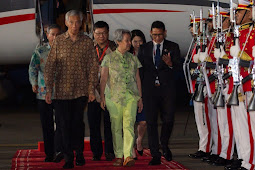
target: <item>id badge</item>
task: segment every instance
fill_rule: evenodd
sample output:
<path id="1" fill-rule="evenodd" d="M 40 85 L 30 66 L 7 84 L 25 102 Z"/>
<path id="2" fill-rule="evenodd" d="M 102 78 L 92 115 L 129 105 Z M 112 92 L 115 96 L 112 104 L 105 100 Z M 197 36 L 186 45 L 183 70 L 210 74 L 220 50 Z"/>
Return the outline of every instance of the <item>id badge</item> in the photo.
<path id="1" fill-rule="evenodd" d="M 158 77 L 156 77 L 155 84 L 155 86 L 160 86 L 160 83 Z"/>

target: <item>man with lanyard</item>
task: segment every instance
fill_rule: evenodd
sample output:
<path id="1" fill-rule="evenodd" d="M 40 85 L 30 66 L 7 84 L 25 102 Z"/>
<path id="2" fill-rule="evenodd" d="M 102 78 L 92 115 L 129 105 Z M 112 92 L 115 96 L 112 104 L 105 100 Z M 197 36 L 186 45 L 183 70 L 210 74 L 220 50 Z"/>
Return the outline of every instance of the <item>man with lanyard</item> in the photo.
<path id="1" fill-rule="evenodd" d="M 160 21 L 154 21 L 151 26 L 151 32 L 152 41 L 142 45 L 139 50 L 138 57 L 140 61 L 143 66 L 140 70 L 139 69 L 142 83 L 144 107 L 146 115 L 147 128 L 150 151 L 153 158 L 149 163 L 149 165 L 157 165 L 161 164 L 161 152 L 159 152 L 159 139 L 157 119 L 159 110 L 161 113 L 162 123 L 160 141 L 162 147 L 163 155 L 167 161 L 172 161 L 172 154 L 168 146 L 169 138 L 170 138 L 174 122 L 176 87 L 174 80 L 174 71 L 180 69 L 180 54 L 179 45 L 173 42 L 169 41 L 165 39 L 167 31 L 166 31 L 164 23 Z"/>
<path id="2" fill-rule="evenodd" d="M 247 106 L 250 100 L 252 92 L 251 81 L 249 78 L 248 81 L 243 81 L 242 80 L 242 85 L 239 86 L 238 90 L 239 106 L 231 105 L 232 121 L 233 123 L 234 135 L 236 143 L 239 162 L 239 164 L 232 164 L 232 166 L 227 169 L 232 169 L 237 168 L 241 166 L 241 169 L 254 169 L 254 138 L 252 134 L 252 130 L 253 126 L 251 119 L 255 116 L 247 111 Z M 254 45 L 254 32 L 255 34 L 252 18 L 251 3 L 247 0 L 240 0 L 237 8 L 236 17 L 236 24 L 240 25 L 239 30 L 239 39 L 235 39 L 235 45 L 230 48 L 230 53 L 232 57 L 236 56 L 240 58 L 240 62 L 245 61 L 253 61 L 254 59 L 252 55 L 252 48 Z M 249 76 L 248 68 L 240 64 L 240 74 L 244 80 Z M 233 84 L 230 84 L 230 92 L 233 88 Z M 243 162 L 240 164 L 241 160 Z"/>
<path id="3" fill-rule="evenodd" d="M 88 119 L 90 131 L 90 143 L 91 149 L 93 153 L 93 161 L 99 161 L 101 158 L 103 151 L 101 132 L 101 127 L 100 129 L 101 121 L 101 112 L 103 112 L 104 118 L 104 136 L 105 152 L 105 156 L 107 161 L 112 161 L 113 158 L 114 160 L 114 155 L 112 139 L 111 125 L 110 120 L 109 113 L 107 110 L 103 111 L 100 106 L 99 81 L 95 91 L 96 96 L 96 100 L 92 102 L 88 103 Z M 110 53 L 116 49 L 116 46 L 114 42 L 109 40 L 109 26 L 106 22 L 102 21 L 99 21 L 94 24 L 94 33 L 93 31 L 94 39 L 94 43 L 96 50 L 98 58 L 99 65 L 100 66 L 103 59 L 105 55 Z M 101 70 L 99 66 L 99 73 L 100 73 L 100 69 Z M 100 75 L 99 78 L 100 80 Z"/>

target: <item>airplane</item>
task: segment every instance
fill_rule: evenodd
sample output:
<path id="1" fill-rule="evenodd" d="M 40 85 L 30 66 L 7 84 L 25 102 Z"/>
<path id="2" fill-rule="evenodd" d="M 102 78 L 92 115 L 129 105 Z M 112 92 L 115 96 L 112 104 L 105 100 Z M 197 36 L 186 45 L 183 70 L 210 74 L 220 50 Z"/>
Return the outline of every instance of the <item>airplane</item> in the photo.
<path id="1" fill-rule="evenodd" d="M 74 8 L 80 8 L 84 14 L 87 14 L 87 19 L 84 30 L 91 34 L 93 29 L 93 23 L 102 20 L 106 21 L 110 27 L 110 39 L 112 39 L 113 32 L 119 28 L 124 28 L 129 30 L 138 29 L 144 32 L 147 42 L 151 39 L 149 34 L 151 23 L 156 20 L 159 20 L 164 22 L 166 26 L 167 34 L 166 38 L 179 44 L 182 56 L 186 55 L 191 40 L 191 36 L 188 29 L 189 21 L 189 16 L 194 9 L 198 15 L 200 8 L 203 8 L 203 17 L 207 18 L 207 12 L 210 7 L 211 9 L 212 2 L 217 3 L 217 0 L 147 0 L 74 0 L 70 1 L 66 0 L 5 0 L 0 2 L 0 69 L 7 65 L 9 66 L 23 64 L 28 65 L 32 54 L 35 48 L 43 38 L 44 25 L 57 22 L 59 24 L 64 28 L 64 14 L 58 11 L 63 11 Z M 229 7 L 229 0 L 220 0 L 220 6 L 224 8 Z M 64 3 L 66 6 L 62 7 Z"/>

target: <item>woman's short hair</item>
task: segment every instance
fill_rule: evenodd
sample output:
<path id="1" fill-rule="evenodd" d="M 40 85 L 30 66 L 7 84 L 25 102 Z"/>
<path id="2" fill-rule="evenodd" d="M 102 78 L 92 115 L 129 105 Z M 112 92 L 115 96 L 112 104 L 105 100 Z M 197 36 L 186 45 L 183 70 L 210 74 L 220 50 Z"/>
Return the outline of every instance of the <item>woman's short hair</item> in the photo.
<path id="1" fill-rule="evenodd" d="M 114 41 L 117 45 L 117 42 L 121 42 L 123 39 L 123 35 L 125 34 L 129 34 L 131 37 L 131 34 L 129 30 L 123 29 L 117 29 L 116 31 L 115 29 L 114 36 Z"/>
<path id="2" fill-rule="evenodd" d="M 83 13 L 81 11 L 75 10 L 71 10 L 69 11 L 65 14 L 65 20 L 68 21 L 69 21 L 69 17 L 72 16 L 79 16 L 82 23 L 83 17 Z"/>

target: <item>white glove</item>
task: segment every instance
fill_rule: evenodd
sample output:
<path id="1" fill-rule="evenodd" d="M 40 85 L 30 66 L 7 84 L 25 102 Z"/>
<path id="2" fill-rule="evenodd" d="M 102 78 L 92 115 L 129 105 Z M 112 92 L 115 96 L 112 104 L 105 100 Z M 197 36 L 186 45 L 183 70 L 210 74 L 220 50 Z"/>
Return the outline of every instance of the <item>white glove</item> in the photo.
<path id="1" fill-rule="evenodd" d="M 221 54 L 220 49 L 221 48 L 215 48 L 214 51 L 214 57 L 218 60 L 219 59 Z"/>
<path id="2" fill-rule="evenodd" d="M 198 63 L 199 59 L 200 51 L 200 47 L 197 52 L 198 53 L 194 55 L 193 58 L 194 63 Z"/>
<path id="3" fill-rule="evenodd" d="M 205 52 L 200 52 L 199 59 L 201 62 L 204 62 L 205 60 L 208 56 L 208 50 L 206 46 Z"/>
<path id="4" fill-rule="evenodd" d="M 226 55 L 226 53 L 222 45 L 220 47 L 221 52 L 220 57 L 221 58 L 223 58 L 224 55 Z"/>
<path id="5" fill-rule="evenodd" d="M 233 57 L 238 57 L 238 55 L 240 51 L 239 39 L 236 39 L 235 44 L 235 45 L 230 48 L 230 55 Z"/>
<path id="6" fill-rule="evenodd" d="M 252 49 L 252 56 L 255 57 L 255 46 L 253 46 Z"/>

